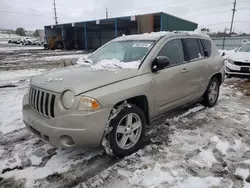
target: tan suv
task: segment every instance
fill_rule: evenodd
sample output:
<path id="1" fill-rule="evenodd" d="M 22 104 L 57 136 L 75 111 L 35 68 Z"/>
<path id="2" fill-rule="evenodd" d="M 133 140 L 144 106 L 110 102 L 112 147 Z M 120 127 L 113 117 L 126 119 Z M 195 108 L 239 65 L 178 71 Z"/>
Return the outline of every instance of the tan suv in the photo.
<path id="1" fill-rule="evenodd" d="M 59 148 L 72 147 L 91 147 L 102 145 L 108 150 L 119 156 L 129 155 L 138 149 L 142 143 L 146 126 L 150 126 L 152 121 L 169 111 L 182 106 L 188 103 L 202 99 L 202 104 L 211 108 L 216 104 L 219 94 L 219 88 L 224 79 L 224 62 L 210 37 L 206 35 L 186 32 L 160 32 L 148 34 L 125 36 L 119 37 L 104 45 L 88 57 L 83 65 L 50 72 L 32 78 L 29 91 L 23 98 L 23 119 L 27 127 L 41 139 Z"/>

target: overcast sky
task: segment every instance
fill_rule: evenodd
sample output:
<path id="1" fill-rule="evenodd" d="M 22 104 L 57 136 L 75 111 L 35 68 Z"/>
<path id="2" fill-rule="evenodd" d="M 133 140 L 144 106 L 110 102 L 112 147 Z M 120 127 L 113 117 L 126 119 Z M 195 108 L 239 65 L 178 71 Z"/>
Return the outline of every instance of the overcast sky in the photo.
<path id="1" fill-rule="evenodd" d="M 213 31 L 224 30 L 225 27 L 229 28 L 232 14 L 233 0 L 153 0 L 56 0 L 59 23 L 73 22 L 105 18 L 105 8 L 108 8 L 109 16 L 110 17 L 133 15 L 152 12 L 161 12 L 161 11 L 190 20 L 199 24 L 199 27 L 208 27 Z M 0 0 L 0 28 L 10 28 L 23 27 L 28 30 L 31 30 L 39 28 L 43 28 L 44 25 L 49 25 L 54 24 L 53 16 L 52 3 L 53 0 Z M 246 32 L 250 33 L 250 0 L 237 0 L 237 4 L 236 9 L 238 9 L 235 15 L 235 23 L 234 28 L 236 32 Z"/>

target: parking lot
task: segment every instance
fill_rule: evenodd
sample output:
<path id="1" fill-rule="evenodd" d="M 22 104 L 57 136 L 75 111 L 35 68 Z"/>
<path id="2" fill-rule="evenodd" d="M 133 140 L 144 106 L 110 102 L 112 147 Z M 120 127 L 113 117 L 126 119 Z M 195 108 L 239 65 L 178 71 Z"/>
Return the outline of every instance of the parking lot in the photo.
<path id="1" fill-rule="evenodd" d="M 226 79 L 222 86 L 218 104 L 213 108 L 205 108 L 201 105 L 197 104 L 166 117 L 166 123 L 150 128 L 147 133 L 150 140 L 143 149 L 123 159 L 119 159 L 106 155 L 102 149 L 98 148 L 89 150 L 57 149 L 43 142 L 31 134 L 24 126 L 21 112 L 23 95 L 27 92 L 30 77 L 37 75 L 50 70 L 75 65 L 78 59 L 82 59 L 86 54 L 82 51 L 45 51 L 40 47 L 28 47 L 17 45 L 11 45 L 0 43 L 0 50 L 0 181 L 0 187 L 100 187 L 188 187 L 196 188 L 207 187 L 223 188 L 228 187 L 250 187 L 249 169 L 250 165 L 250 99 L 250 81 L 245 78 L 234 78 Z"/>

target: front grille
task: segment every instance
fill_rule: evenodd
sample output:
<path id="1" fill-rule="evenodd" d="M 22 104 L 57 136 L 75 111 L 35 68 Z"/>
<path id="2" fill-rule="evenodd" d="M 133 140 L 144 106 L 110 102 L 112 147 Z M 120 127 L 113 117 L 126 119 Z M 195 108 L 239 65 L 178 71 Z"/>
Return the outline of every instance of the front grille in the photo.
<path id="1" fill-rule="evenodd" d="M 53 94 L 35 87 L 31 86 L 30 88 L 29 99 L 29 103 L 31 108 L 38 113 L 44 116 L 49 118 L 53 118 L 55 116 L 54 113 L 54 108 L 55 100 L 56 96 Z"/>
<path id="2" fill-rule="evenodd" d="M 235 61 L 234 64 L 238 66 L 250 66 L 250 63 L 246 63 Z"/>

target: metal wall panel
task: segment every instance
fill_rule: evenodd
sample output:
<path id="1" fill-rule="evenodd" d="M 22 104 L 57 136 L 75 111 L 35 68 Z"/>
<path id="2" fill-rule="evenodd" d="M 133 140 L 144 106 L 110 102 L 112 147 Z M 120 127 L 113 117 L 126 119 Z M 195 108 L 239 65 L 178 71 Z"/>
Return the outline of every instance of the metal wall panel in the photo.
<path id="1" fill-rule="evenodd" d="M 162 30 L 165 31 L 172 31 L 177 30 L 188 31 L 192 31 L 196 29 L 197 29 L 198 24 L 181 19 L 174 16 L 163 13 L 162 14 Z"/>
<path id="2" fill-rule="evenodd" d="M 213 40 L 218 49 L 231 50 L 233 50 L 239 47 L 245 43 L 243 42 L 250 42 L 250 36 L 233 36 L 231 37 L 226 37 L 224 42 L 224 46 L 223 48 L 223 43 L 224 37 L 212 37 Z"/>

